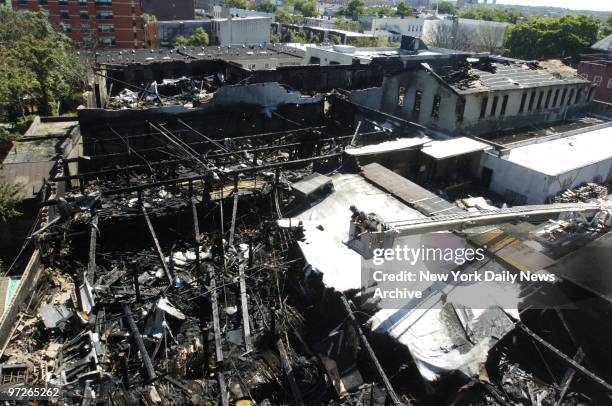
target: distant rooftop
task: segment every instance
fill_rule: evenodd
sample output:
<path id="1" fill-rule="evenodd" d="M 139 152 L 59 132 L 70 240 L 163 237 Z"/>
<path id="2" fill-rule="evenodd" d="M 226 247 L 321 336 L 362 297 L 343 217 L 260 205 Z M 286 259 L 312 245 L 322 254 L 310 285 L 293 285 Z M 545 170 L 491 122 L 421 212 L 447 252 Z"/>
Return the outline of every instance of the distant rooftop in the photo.
<path id="1" fill-rule="evenodd" d="M 185 46 L 172 49 L 115 49 L 101 50 L 96 52 L 96 59 L 99 64 L 124 64 L 149 63 L 171 61 L 183 61 L 207 59 L 213 60 L 218 59 L 228 60 L 261 59 L 262 57 L 289 58 L 302 59 L 304 52 L 298 49 L 280 44 L 262 44 L 260 45 L 235 45 L 217 46 L 189 47 Z"/>
<path id="2" fill-rule="evenodd" d="M 431 48 L 414 51 L 396 47 L 357 47 L 350 45 L 320 45 L 315 47 L 324 50 L 343 54 L 365 59 L 392 57 L 411 57 L 411 59 L 417 59 L 420 57 L 430 57 L 438 55 L 470 55 L 466 52 L 440 48 Z"/>
<path id="3" fill-rule="evenodd" d="M 591 48 L 600 51 L 608 52 L 612 52 L 612 34 L 611 34 L 597 42 L 591 46 Z"/>

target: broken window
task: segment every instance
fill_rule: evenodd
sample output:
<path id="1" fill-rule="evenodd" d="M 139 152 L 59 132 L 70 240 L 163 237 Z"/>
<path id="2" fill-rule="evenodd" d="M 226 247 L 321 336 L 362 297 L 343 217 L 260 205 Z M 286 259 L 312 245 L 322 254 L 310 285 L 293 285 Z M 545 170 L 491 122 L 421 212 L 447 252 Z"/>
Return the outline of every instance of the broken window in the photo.
<path id="1" fill-rule="evenodd" d="M 493 102 L 491 108 L 490 114 L 491 116 L 495 116 L 496 111 L 499 98 L 499 96 L 495 96 L 493 99 Z"/>
<path id="2" fill-rule="evenodd" d="M 439 112 L 441 101 L 441 96 L 439 95 L 435 95 L 433 99 L 433 101 L 431 115 L 432 118 L 438 118 L 439 116 Z"/>
<path id="3" fill-rule="evenodd" d="M 547 108 L 548 108 L 550 104 L 550 100 L 552 95 L 552 90 L 548 90 L 547 95 L 545 100 L 545 104 L 544 107 Z"/>
<path id="4" fill-rule="evenodd" d="M 567 105 L 570 105 L 572 101 L 574 94 L 574 89 L 571 89 L 569 93 L 568 99 L 567 101 Z"/>
<path id="5" fill-rule="evenodd" d="M 420 112 L 421 106 L 422 95 L 422 91 L 417 90 L 415 95 L 415 99 L 414 104 L 413 111 L 417 113 Z"/>
<path id="6" fill-rule="evenodd" d="M 555 92 L 553 100 L 552 108 L 556 107 L 560 90 L 561 89 L 556 89 Z"/>
<path id="7" fill-rule="evenodd" d="M 465 101 L 462 97 L 457 99 L 456 108 L 456 121 L 458 122 L 462 122 L 463 120 L 465 108 Z"/>
<path id="8" fill-rule="evenodd" d="M 588 102 L 592 100 L 594 89 L 594 87 L 590 87 L 587 95 L 587 99 L 586 102 Z M 610 79 L 609 82 L 609 84 L 612 84 L 612 79 Z M 609 87 L 612 88 L 612 86 Z"/>
<path id="9" fill-rule="evenodd" d="M 600 85 L 602 81 L 602 76 L 600 75 L 595 75 L 593 78 L 593 83 L 594 81 L 595 85 L 600 86 Z"/>
<path id="10" fill-rule="evenodd" d="M 486 112 L 488 101 L 488 97 L 485 96 L 482 100 L 481 105 L 480 118 L 484 118 L 486 114 Z"/>
<path id="11" fill-rule="evenodd" d="M 506 112 L 507 105 L 509 96 L 508 95 L 504 95 L 503 97 L 501 109 L 500 114 L 500 116 L 504 116 Z"/>
<path id="12" fill-rule="evenodd" d="M 528 111 L 532 111 L 533 109 L 534 100 L 535 100 L 536 91 L 533 91 L 530 96 L 530 98 L 528 107 Z"/>
<path id="13" fill-rule="evenodd" d="M 404 106 L 405 96 L 406 91 L 405 87 L 401 86 L 400 85 L 398 93 L 397 106 Z"/>
<path id="14" fill-rule="evenodd" d="M 561 100 L 559 106 L 563 106 L 564 104 L 567 92 L 567 88 L 564 88 L 562 94 Z"/>
<path id="15" fill-rule="evenodd" d="M 537 105 L 537 110 L 541 109 L 542 105 L 543 95 L 544 95 L 544 91 L 540 91 L 538 98 Z"/>
<path id="16" fill-rule="evenodd" d="M 522 98 L 521 96 L 521 101 L 519 109 L 519 113 L 522 113 L 524 110 L 527 94 L 528 93 L 523 93 Z"/>
<path id="17" fill-rule="evenodd" d="M 578 104 L 581 100 L 582 93 L 582 89 L 578 89 L 576 93 L 575 104 Z"/>

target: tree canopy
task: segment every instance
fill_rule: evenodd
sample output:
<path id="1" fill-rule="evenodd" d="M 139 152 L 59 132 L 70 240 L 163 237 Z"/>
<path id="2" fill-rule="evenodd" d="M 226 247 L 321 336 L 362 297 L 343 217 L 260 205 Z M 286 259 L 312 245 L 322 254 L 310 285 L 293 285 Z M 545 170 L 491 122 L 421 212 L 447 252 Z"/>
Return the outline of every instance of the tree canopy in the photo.
<path id="1" fill-rule="evenodd" d="M 255 8 L 258 11 L 270 13 L 275 13 L 277 9 L 277 6 L 273 4 L 270 0 L 264 0 L 257 4 Z"/>
<path id="2" fill-rule="evenodd" d="M 365 4 L 364 0 L 350 0 L 345 8 L 341 8 L 338 12 L 338 15 L 342 15 L 354 19 L 352 20 L 357 20 L 359 15 L 364 14 L 365 8 Z"/>
<path id="3" fill-rule="evenodd" d="M 612 14 L 609 14 L 602 28 L 602 36 L 604 36 L 604 37 L 609 35 L 612 34 Z"/>
<path id="4" fill-rule="evenodd" d="M 472 7 L 461 11 L 459 17 L 470 19 L 490 21 L 501 22 L 515 23 L 524 16 L 520 11 L 511 9 L 501 9 L 486 7 Z"/>
<path id="5" fill-rule="evenodd" d="M 455 4 L 448 1 L 443 1 L 438 3 L 437 7 L 438 11 L 438 13 L 443 14 L 455 14 L 457 10 Z"/>
<path id="6" fill-rule="evenodd" d="M 186 37 L 182 35 L 177 36 L 174 42 L 174 46 L 178 47 L 181 46 L 205 46 L 209 44 L 209 39 L 208 35 L 202 27 L 197 27 L 193 35 Z"/>
<path id="7" fill-rule="evenodd" d="M 533 17 L 511 26 L 507 35 L 506 47 L 510 56 L 525 59 L 533 59 L 556 58 L 575 57 L 581 53 L 588 52 L 588 47 L 598 40 L 599 27 L 600 23 L 597 19 L 584 15 L 564 15 L 566 16 L 549 18 Z"/>
<path id="8" fill-rule="evenodd" d="M 209 39 L 208 35 L 204 30 L 202 27 L 197 27 L 194 33 L 194 34 L 187 39 L 187 44 L 191 46 L 204 46 L 208 45 L 209 41 Z"/>
<path id="9" fill-rule="evenodd" d="M 0 223 L 5 222 L 12 218 L 20 215 L 21 213 L 16 210 L 16 206 L 21 202 L 21 197 L 19 197 L 20 185 L 11 185 L 4 183 L 0 183 Z"/>
<path id="10" fill-rule="evenodd" d="M 412 7 L 409 6 L 405 1 L 401 1 L 397 6 L 396 13 L 396 15 L 403 17 L 407 16 L 411 16 L 414 14 L 413 11 Z"/>
<path id="11" fill-rule="evenodd" d="M 6 7 L 0 7 L 0 103 L 8 113 L 9 119 L 14 120 L 20 116 L 25 116 L 29 106 L 33 106 L 40 115 L 52 115 L 58 101 L 69 98 L 83 88 L 84 73 L 74 51 L 71 41 L 65 35 L 54 30 L 43 13 L 18 12 Z"/>
<path id="12" fill-rule="evenodd" d="M 247 9 L 247 4 L 246 0 L 225 0 L 224 5 L 227 8 L 232 8 Z"/>
<path id="13" fill-rule="evenodd" d="M 294 10 L 300 13 L 306 17 L 316 17 L 319 13 L 316 5 L 316 1 L 312 0 L 310 1 L 300 0 L 296 0 L 293 2 Z"/>
<path id="14" fill-rule="evenodd" d="M 278 9 L 275 15 L 276 15 L 276 21 L 280 23 L 291 24 L 302 24 L 304 21 L 304 17 L 300 15 L 298 15 L 292 14 L 283 9 Z"/>

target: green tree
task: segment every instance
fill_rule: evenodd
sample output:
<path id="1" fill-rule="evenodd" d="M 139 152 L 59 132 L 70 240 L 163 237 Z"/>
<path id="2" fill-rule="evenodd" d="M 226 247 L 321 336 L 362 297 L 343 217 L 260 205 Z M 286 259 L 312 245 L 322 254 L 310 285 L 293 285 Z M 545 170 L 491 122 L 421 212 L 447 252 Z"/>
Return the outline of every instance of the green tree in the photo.
<path id="1" fill-rule="evenodd" d="M 612 34 L 612 14 L 611 14 L 609 15 L 608 15 L 607 19 L 602 29 L 602 36 L 604 37 L 609 35 Z"/>
<path id="2" fill-rule="evenodd" d="M 402 1 L 397 6 L 396 14 L 401 17 L 410 16 L 414 15 L 412 7 L 409 6 L 406 2 Z"/>
<path id="3" fill-rule="evenodd" d="M 22 200 L 19 194 L 21 187 L 20 185 L 11 185 L 4 183 L 0 183 L 0 222 L 5 222 L 12 218 L 19 216 L 21 213 L 15 209 L 16 207 Z"/>
<path id="4" fill-rule="evenodd" d="M 181 35 L 177 36 L 174 42 L 174 46 L 177 47 L 182 46 L 186 46 L 188 43 L 188 39 L 184 36 Z"/>
<path id="5" fill-rule="evenodd" d="M 230 8 L 247 9 L 247 4 L 246 0 L 225 0 L 224 5 L 226 8 Z"/>
<path id="6" fill-rule="evenodd" d="M 270 38 L 270 42 L 273 43 L 280 43 L 281 41 L 281 36 L 279 34 L 271 32 Z"/>
<path id="7" fill-rule="evenodd" d="M 396 15 L 396 10 L 392 8 L 385 6 L 376 6 L 374 7 L 368 7 L 364 9 L 364 14 L 367 15 L 392 16 Z"/>
<path id="8" fill-rule="evenodd" d="M 293 31 L 288 29 L 280 35 L 281 41 L 281 42 L 286 43 L 291 43 L 295 42 L 294 37 Z"/>
<path id="9" fill-rule="evenodd" d="M 306 17 L 313 17 L 319 15 L 316 5 L 316 1 L 295 0 L 293 4 L 294 10 L 300 13 Z"/>
<path id="10" fill-rule="evenodd" d="M 461 11 L 459 14 L 460 17 L 470 19 L 490 21 L 501 22 L 515 23 L 523 16 L 521 12 L 517 10 L 507 9 L 509 10 L 496 9 L 488 7 L 472 7 Z"/>
<path id="11" fill-rule="evenodd" d="M 280 23 L 291 24 L 302 24 L 304 20 L 303 16 L 292 14 L 283 9 L 278 9 L 276 13 L 276 21 Z"/>
<path id="12" fill-rule="evenodd" d="M 18 12 L 6 7 L 0 7 L 0 105 L 7 111 L 10 121 L 25 115 L 30 105 L 42 115 L 50 115 L 54 113 L 57 102 L 71 98 L 83 88 L 84 72 L 75 54 L 72 43 L 65 35 L 54 30 L 43 13 Z"/>
<path id="13" fill-rule="evenodd" d="M 359 15 L 364 14 L 365 9 L 365 5 L 364 0 L 350 0 L 346 8 L 342 10 L 344 16 L 352 18 L 353 20 L 357 20 Z"/>
<path id="14" fill-rule="evenodd" d="M 359 27 L 359 23 L 355 21 L 351 20 L 343 19 L 345 18 L 341 17 L 340 18 L 339 17 L 334 25 L 338 30 L 353 31 L 358 31 Z"/>
<path id="15" fill-rule="evenodd" d="M 305 31 L 300 31 L 294 35 L 293 38 L 293 42 L 298 43 L 307 43 L 308 41 L 307 35 Z"/>
<path id="16" fill-rule="evenodd" d="M 142 19 L 144 24 L 146 24 L 150 22 L 153 22 L 157 20 L 156 16 L 151 14 L 146 13 L 142 13 L 141 16 Z"/>
<path id="17" fill-rule="evenodd" d="M 194 33 L 194 34 L 187 39 L 187 45 L 192 46 L 205 46 L 209 44 L 209 38 L 207 34 L 202 27 L 197 27 Z"/>
<path id="18" fill-rule="evenodd" d="M 277 6 L 273 4 L 270 0 L 264 0 L 257 4 L 255 8 L 258 11 L 270 13 L 275 13 L 277 9 Z"/>
<path id="19" fill-rule="evenodd" d="M 510 56 L 525 59 L 538 59 L 575 57 L 582 53 L 587 52 L 589 48 L 598 38 L 599 26 L 599 21 L 592 17 L 584 15 L 564 15 L 566 16 L 549 18 L 533 17 L 511 26 L 507 35 L 506 46 Z"/>
<path id="20" fill-rule="evenodd" d="M 455 4 L 448 1 L 442 1 L 437 4 L 437 7 L 438 13 L 443 14 L 455 14 L 457 10 Z"/>

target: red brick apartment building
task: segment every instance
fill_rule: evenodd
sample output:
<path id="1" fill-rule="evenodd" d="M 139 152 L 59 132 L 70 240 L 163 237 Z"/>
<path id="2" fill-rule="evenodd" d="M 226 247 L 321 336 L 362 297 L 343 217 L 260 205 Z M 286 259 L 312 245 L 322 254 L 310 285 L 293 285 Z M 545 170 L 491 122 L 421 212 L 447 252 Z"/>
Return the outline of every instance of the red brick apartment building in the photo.
<path id="1" fill-rule="evenodd" d="M 105 47 L 128 48 L 141 48 L 143 44 L 143 25 L 141 17 L 141 9 L 140 0 L 12 0 L 13 9 L 36 11 L 41 10 L 47 14 L 52 25 L 57 29 L 65 32 L 75 43 L 78 47 L 87 48 Z"/>

